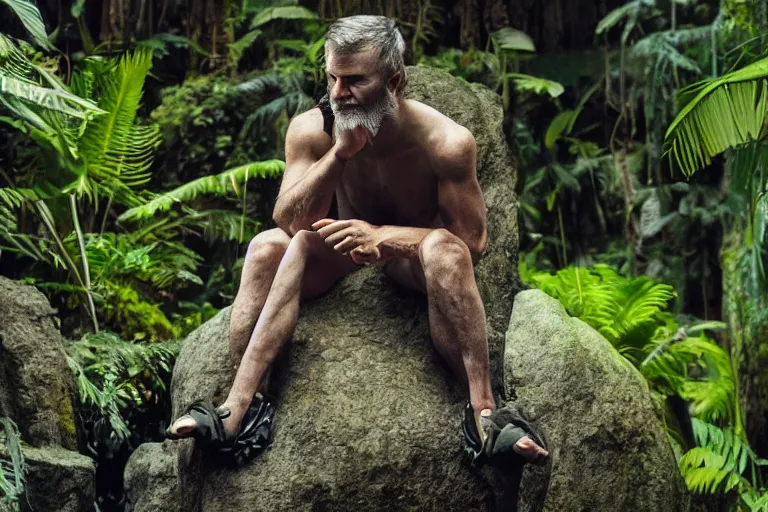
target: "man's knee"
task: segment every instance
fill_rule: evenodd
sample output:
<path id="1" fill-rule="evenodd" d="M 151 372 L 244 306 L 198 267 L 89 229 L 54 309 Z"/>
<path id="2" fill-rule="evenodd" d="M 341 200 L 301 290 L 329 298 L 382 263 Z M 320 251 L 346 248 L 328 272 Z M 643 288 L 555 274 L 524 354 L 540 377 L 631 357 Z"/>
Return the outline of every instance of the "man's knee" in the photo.
<path id="1" fill-rule="evenodd" d="M 246 255 L 246 262 L 261 263 L 278 264 L 283 256 L 287 248 L 291 238 L 281 229 L 275 228 L 260 233 L 250 241 Z"/>
<path id="2" fill-rule="evenodd" d="M 456 277 L 468 273 L 473 273 L 472 260 L 469 250 L 464 242 L 455 235 L 444 229 L 437 229 L 426 236 L 419 246 L 419 258 L 427 281 L 436 281 L 443 282 L 447 287 L 452 282 L 456 282 Z"/>
<path id="3" fill-rule="evenodd" d="M 290 240 L 289 247 L 307 256 L 314 252 L 318 251 L 320 249 L 325 249 L 326 247 L 322 238 L 319 234 L 313 231 L 305 230 L 299 230 Z"/>

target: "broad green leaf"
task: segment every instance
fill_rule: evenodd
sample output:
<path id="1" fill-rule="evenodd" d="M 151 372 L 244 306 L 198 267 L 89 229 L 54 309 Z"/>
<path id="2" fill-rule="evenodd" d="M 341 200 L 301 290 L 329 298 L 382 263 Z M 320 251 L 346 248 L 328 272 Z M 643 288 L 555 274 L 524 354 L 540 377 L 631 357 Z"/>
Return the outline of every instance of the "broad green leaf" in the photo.
<path id="1" fill-rule="evenodd" d="M 31 35 L 36 43 L 47 50 L 51 48 L 40 12 L 35 4 L 32 0 L 0 0 L 0 3 L 7 5 L 17 16 Z"/>
<path id="2" fill-rule="evenodd" d="M 571 125 L 571 122 L 576 112 L 572 110 L 566 110 L 559 113 L 552 121 L 549 126 L 545 135 L 545 147 L 551 149 L 554 145 L 559 137 L 565 132 L 567 132 L 567 128 Z"/>
<path id="3" fill-rule="evenodd" d="M 72 4 L 71 9 L 71 13 L 73 17 L 77 18 L 81 16 L 85 13 L 85 6 L 86 0 L 75 0 Z"/>
<path id="4" fill-rule="evenodd" d="M 106 113 L 90 101 L 81 98 L 63 89 L 52 89 L 39 86 L 31 82 L 4 75 L 0 69 L 0 93 L 26 101 L 42 108 L 57 111 L 76 118 L 84 119 L 95 113 Z"/>
<path id="5" fill-rule="evenodd" d="M 536 52 L 533 40 L 525 33 L 519 30 L 508 27 L 505 27 L 491 34 L 491 36 L 498 46 L 503 50 L 518 51 L 525 51 Z"/>
<path id="6" fill-rule="evenodd" d="M 257 28 L 271 21 L 278 19 L 290 20 L 291 19 L 317 19 L 317 14 L 303 7 L 297 6 L 282 6 L 280 7 L 268 7 L 258 13 L 253 19 L 250 25 L 251 29 Z"/>

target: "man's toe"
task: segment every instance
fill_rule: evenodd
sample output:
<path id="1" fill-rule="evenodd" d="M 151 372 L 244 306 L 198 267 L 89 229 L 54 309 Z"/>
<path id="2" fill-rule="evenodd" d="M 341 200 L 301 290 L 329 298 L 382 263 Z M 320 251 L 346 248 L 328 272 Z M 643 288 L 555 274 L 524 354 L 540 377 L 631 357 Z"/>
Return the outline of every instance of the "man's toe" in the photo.
<path id="1" fill-rule="evenodd" d="M 516 443 L 514 447 L 515 451 L 531 462 L 537 462 L 546 458 L 549 454 L 549 452 L 537 444 L 529 436 L 525 436 Z"/>
<path id="2" fill-rule="evenodd" d="M 182 416 L 173 424 L 169 430 L 172 434 L 183 437 L 188 436 L 194 431 L 197 426 L 197 424 L 194 419 L 190 416 Z"/>

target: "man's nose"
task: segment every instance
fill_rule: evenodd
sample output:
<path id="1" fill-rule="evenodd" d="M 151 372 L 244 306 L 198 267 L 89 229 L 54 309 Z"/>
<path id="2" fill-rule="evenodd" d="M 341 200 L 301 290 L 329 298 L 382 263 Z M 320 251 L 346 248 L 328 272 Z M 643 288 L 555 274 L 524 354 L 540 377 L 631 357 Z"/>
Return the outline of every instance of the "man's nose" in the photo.
<path id="1" fill-rule="evenodd" d="M 347 82 L 340 78 L 339 77 L 334 84 L 331 91 L 331 98 L 336 101 L 344 99 L 351 96 L 351 93 L 348 86 Z"/>

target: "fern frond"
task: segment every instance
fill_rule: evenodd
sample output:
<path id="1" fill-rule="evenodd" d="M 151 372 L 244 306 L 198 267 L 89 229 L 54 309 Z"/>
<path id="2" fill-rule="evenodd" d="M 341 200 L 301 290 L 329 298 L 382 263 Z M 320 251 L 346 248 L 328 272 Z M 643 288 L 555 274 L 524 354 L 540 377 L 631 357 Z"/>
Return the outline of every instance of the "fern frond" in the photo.
<path id="1" fill-rule="evenodd" d="M 189 227 L 194 227 L 202 229 L 204 239 L 211 244 L 220 240 L 231 240 L 243 243 L 252 239 L 260 231 L 261 223 L 234 211 L 208 209 L 202 211 L 190 213 L 180 219 L 180 224 Z"/>
<path id="2" fill-rule="evenodd" d="M 211 194 L 219 196 L 225 196 L 231 193 L 239 195 L 244 184 L 251 178 L 263 178 L 279 176 L 283 171 L 285 166 L 284 162 L 277 160 L 270 160 L 243 165 L 226 171 L 218 175 L 199 178 L 166 193 L 159 195 L 147 203 L 124 212 L 118 219 L 120 221 L 145 219 L 153 216 L 156 211 L 168 211 L 174 204 L 188 202 L 203 194 Z"/>
<path id="3" fill-rule="evenodd" d="M 712 158 L 727 149 L 760 139 L 765 136 L 766 115 L 768 114 L 768 57 L 736 71 L 725 75 L 717 79 L 705 82 L 698 88 L 699 92 L 678 114 L 666 132 L 665 142 L 671 155 L 685 174 L 689 176 L 710 163 Z"/>
<path id="4" fill-rule="evenodd" d="M 293 117 L 297 113 L 307 110 L 314 105 L 314 101 L 302 91 L 298 90 L 284 94 L 284 95 L 261 106 L 248 117 L 244 123 L 241 133 L 241 137 L 250 130 L 250 128 L 254 123 L 261 127 L 269 123 L 274 122 L 277 117 L 284 113 L 289 117 Z"/>
<path id="5" fill-rule="evenodd" d="M 729 428 L 724 429 L 692 417 L 692 423 L 695 439 L 698 446 L 685 453 L 680 459 L 679 466 L 689 488 L 694 491 L 710 493 L 725 492 L 737 486 L 748 488 L 759 488 L 759 479 L 754 468 L 764 462 L 756 456 L 747 443 L 734 433 L 733 429 Z M 753 478 L 751 481 L 742 476 L 748 469 Z"/>
<path id="6" fill-rule="evenodd" d="M 159 128 L 155 125 L 149 126 L 136 126 L 136 116 L 140 103 L 145 78 L 152 64 L 152 53 L 145 50 L 123 56 L 113 75 L 103 78 L 102 83 L 103 90 L 99 99 L 99 106 L 108 112 L 88 124 L 80 140 L 78 149 L 88 175 L 103 179 L 115 178 L 132 187 L 140 185 L 150 180 L 148 170 L 152 160 L 154 150 L 160 142 Z"/>
<path id="7" fill-rule="evenodd" d="M 523 90 L 533 92 L 540 95 L 547 93 L 553 98 L 560 96 L 564 91 L 563 85 L 558 82 L 529 75 L 517 73 L 506 73 L 504 78 L 512 79 L 514 80 L 519 90 Z"/>
<path id="8" fill-rule="evenodd" d="M 236 86 L 236 90 L 246 93 L 253 94 L 263 94 L 265 90 L 272 88 L 277 90 L 281 85 L 281 78 L 279 74 L 274 72 L 267 72 L 245 81 Z"/>

